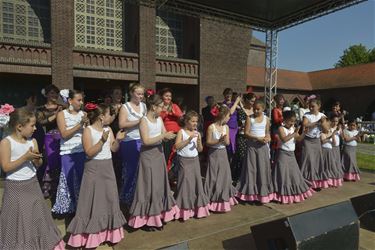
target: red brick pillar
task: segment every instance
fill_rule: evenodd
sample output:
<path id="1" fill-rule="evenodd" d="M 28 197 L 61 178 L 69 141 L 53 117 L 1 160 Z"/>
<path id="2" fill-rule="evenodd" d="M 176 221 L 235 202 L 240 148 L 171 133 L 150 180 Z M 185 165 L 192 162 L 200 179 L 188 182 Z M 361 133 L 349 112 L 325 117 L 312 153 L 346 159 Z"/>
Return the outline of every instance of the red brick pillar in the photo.
<path id="1" fill-rule="evenodd" d="M 52 50 L 51 63 L 51 67 L 52 83 L 61 88 L 73 88 L 73 58 L 74 36 L 74 1 L 58 0 L 51 0 L 51 46 Z"/>
<path id="2" fill-rule="evenodd" d="M 156 70 L 155 61 L 156 63 L 156 37 L 155 33 L 156 13 L 155 7 L 149 4 L 147 6 L 141 3 L 139 6 L 139 82 L 147 88 L 155 88 Z"/>

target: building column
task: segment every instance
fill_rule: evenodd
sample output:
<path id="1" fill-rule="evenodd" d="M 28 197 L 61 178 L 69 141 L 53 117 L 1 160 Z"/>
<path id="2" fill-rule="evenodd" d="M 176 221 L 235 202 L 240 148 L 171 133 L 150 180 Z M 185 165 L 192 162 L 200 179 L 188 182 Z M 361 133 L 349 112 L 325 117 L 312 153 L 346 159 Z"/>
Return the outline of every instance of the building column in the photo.
<path id="1" fill-rule="evenodd" d="M 251 35 L 251 29 L 237 25 L 217 21 L 206 18 L 200 18 L 200 39 L 199 62 L 200 69 L 199 74 L 200 107 L 205 106 L 204 98 L 209 95 L 214 96 L 217 101 L 223 101 L 222 91 L 226 88 L 232 88 L 235 92 L 244 93 L 246 89 L 247 71 L 247 61 L 250 47 Z"/>
<path id="2" fill-rule="evenodd" d="M 155 66 L 156 58 L 156 34 L 155 36 L 156 11 L 155 7 L 149 4 L 145 5 L 141 3 L 139 6 L 139 82 L 147 88 L 155 88 L 156 72 Z"/>
<path id="3" fill-rule="evenodd" d="M 51 67 L 52 83 L 60 88 L 66 88 L 73 89 L 73 58 L 74 36 L 74 1 L 58 0 L 51 0 L 51 49 L 52 53 L 51 58 Z"/>

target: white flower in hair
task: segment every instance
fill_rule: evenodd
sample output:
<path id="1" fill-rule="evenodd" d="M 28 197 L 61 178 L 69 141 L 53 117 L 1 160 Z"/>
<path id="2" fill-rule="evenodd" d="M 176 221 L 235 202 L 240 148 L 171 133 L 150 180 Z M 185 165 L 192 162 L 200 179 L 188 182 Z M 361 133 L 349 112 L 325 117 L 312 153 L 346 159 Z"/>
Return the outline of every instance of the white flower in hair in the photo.
<path id="1" fill-rule="evenodd" d="M 283 112 L 287 111 L 291 111 L 292 110 L 291 107 L 286 106 L 286 107 L 283 108 Z"/>
<path id="2" fill-rule="evenodd" d="M 45 89 L 44 87 L 41 91 L 41 93 L 45 98 L 46 94 Z"/>
<path id="3" fill-rule="evenodd" d="M 67 101 L 69 97 L 69 89 L 64 89 L 60 90 L 60 95 L 65 103 L 67 103 Z"/>

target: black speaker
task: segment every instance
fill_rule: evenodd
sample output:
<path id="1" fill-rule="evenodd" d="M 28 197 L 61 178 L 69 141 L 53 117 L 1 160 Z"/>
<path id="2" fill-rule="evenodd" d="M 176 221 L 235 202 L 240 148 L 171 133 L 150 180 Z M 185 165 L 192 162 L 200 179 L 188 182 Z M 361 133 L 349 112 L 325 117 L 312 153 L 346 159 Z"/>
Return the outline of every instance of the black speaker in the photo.
<path id="1" fill-rule="evenodd" d="M 256 246 L 258 250 L 289 250 L 293 249 L 306 250 L 351 250 L 358 249 L 359 245 L 359 224 L 357 216 L 350 201 L 346 201 L 341 203 L 313 210 L 262 224 L 252 226 L 251 229 Z"/>
<path id="2" fill-rule="evenodd" d="M 372 192 L 367 194 L 355 197 L 351 199 L 352 204 L 360 220 L 361 226 L 362 227 L 369 230 L 374 231 L 375 231 L 375 192 Z"/>

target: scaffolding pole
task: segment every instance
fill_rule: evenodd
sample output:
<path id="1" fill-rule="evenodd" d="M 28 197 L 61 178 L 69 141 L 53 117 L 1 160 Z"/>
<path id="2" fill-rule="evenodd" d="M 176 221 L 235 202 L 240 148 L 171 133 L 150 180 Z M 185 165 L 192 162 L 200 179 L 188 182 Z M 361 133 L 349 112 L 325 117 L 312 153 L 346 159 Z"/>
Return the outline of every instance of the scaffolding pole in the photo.
<path id="1" fill-rule="evenodd" d="M 278 30 L 266 30 L 266 40 L 265 63 L 265 73 L 264 96 L 264 100 L 268 110 L 269 117 L 271 117 L 271 111 L 273 107 L 273 99 L 277 92 L 277 67 L 278 45 Z"/>

